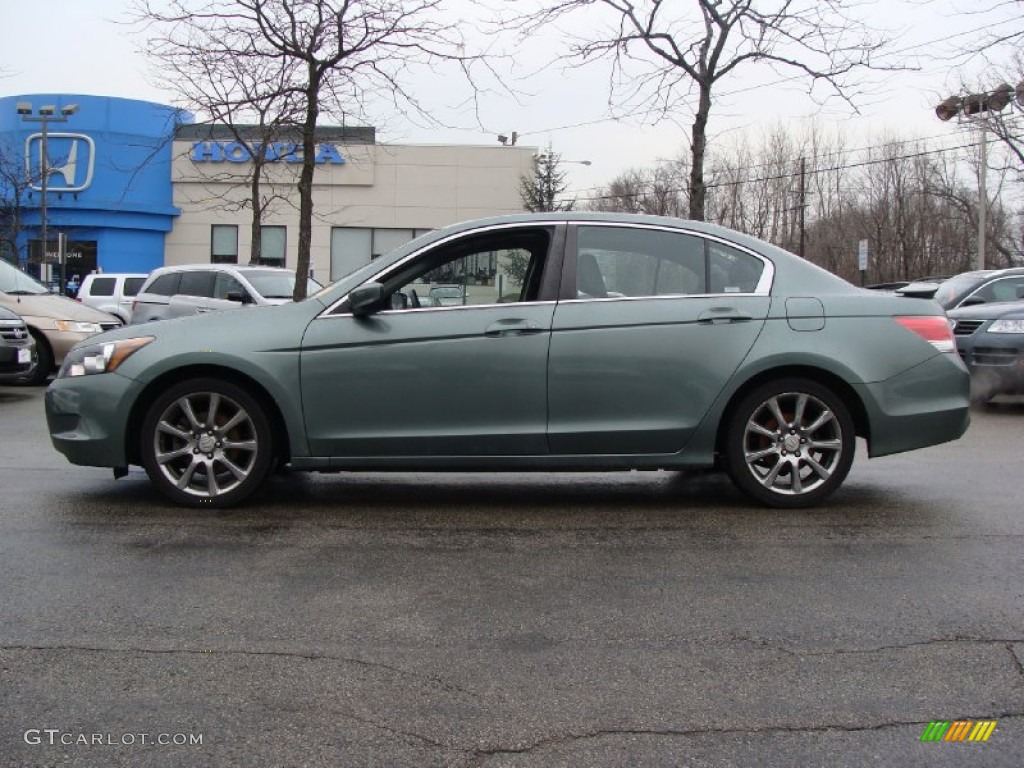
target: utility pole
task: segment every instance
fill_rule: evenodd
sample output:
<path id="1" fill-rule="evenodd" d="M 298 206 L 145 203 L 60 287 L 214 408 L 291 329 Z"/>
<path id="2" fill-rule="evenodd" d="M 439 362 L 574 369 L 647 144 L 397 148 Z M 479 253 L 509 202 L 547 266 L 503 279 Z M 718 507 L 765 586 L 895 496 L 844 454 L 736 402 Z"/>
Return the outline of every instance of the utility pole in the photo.
<path id="1" fill-rule="evenodd" d="M 34 115 L 31 103 L 19 101 L 16 105 L 16 112 L 24 122 L 40 123 L 40 159 L 39 163 L 40 173 L 40 221 L 41 259 L 45 264 L 47 257 L 47 196 L 50 171 L 48 152 L 48 127 L 50 123 L 62 123 L 68 121 L 68 117 L 78 111 L 78 105 L 68 105 L 61 108 L 61 115 L 57 116 L 55 106 L 46 105 L 39 108 L 38 115 Z M 60 295 L 66 295 L 66 275 L 65 260 L 60 258 L 59 270 Z"/>
<path id="2" fill-rule="evenodd" d="M 805 258 L 805 220 L 806 198 L 806 160 L 803 156 L 800 161 L 800 174 L 799 203 L 799 250 L 798 254 L 801 258 Z"/>

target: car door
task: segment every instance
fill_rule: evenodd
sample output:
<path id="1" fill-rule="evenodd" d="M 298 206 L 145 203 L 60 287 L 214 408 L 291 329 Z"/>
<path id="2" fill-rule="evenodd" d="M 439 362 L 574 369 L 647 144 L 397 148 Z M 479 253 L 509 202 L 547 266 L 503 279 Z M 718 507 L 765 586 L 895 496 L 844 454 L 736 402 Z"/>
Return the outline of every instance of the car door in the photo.
<path id="1" fill-rule="evenodd" d="M 457 236 L 421 251 L 375 278 L 384 286 L 381 304 L 371 315 L 354 316 L 345 300 L 310 323 L 302 343 L 301 382 L 306 428 L 313 456 L 334 457 L 339 465 L 351 464 L 358 457 L 473 457 L 546 454 L 547 404 L 547 357 L 559 275 L 564 227 L 503 225 Z M 429 300 L 433 286 L 461 285 L 463 301 L 448 306 Z"/>
<path id="2" fill-rule="evenodd" d="M 171 297 L 168 303 L 168 311 L 167 316 L 171 318 L 200 314 L 210 311 L 210 306 L 212 299 L 215 273 L 208 270 L 182 270 L 181 277 L 177 294 Z"/>
<path id="3" fill-rule="evenodd" d="M 553 455 L 635 454 L 667 454 L 679 452 L 753 344 L 765 321 L 770 303 L 771 264 L 767 260 L 712 238 L 667 228 L 592 223 L 570 227 L 561 295 L 553 320 L 549 370 L 549 448 Z"/>

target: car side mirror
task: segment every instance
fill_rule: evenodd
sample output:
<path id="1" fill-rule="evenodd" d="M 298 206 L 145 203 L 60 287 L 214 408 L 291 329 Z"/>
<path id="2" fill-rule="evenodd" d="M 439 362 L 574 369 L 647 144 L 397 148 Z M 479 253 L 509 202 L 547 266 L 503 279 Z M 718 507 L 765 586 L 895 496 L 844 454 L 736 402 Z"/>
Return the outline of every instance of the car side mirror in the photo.
<path id="1" fill-rule="evenodd" d="M 246 304 L 251 303 L 251 298 L 247 293 L 239 291 L 228 291 L 225 298 L 230 301 Z"/>
<path id="2" fill-rule="evenodd" d="M 353 289 L 349 294 L 349 308 L 353 315 L 358 317 L 370 315 L 378 308 L 383 297 L 384 291 L 383 284 L 376 282 L 370 282 Z"/>
<path id="3" fill-rule="evenodd" d="M 975 305 L 986 303 L 984 298 L 977 296 L 969 297 L 960 303 L 960 307 L 974 306 Z"/>

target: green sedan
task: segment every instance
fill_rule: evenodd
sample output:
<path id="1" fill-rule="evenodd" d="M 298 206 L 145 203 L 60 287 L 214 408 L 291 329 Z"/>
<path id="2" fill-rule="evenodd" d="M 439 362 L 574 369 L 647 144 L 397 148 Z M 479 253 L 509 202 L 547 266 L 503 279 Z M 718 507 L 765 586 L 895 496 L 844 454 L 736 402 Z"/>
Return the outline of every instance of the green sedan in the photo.
<path id="1" fill-rule="evenodd" d="M 140 464 L 163 495 L 184 505 L 228 507 L 255 494 L 275 465 L 310 471 L 644 470 L 721 466 L 750 497 L 774 507 L 804 507 L 820 503 L 840 486 L 852 466 L 857 435 L 865 439 L 871 457 L 934 445 L 961 437 L 968 425 L 969 380 L 941 307 L 929 300 L 865 291 L 775 246 L 717 226 L 668 218 L 606 214 L 524 214 L 469 222 L 430 232 L 298 303 L 165 321 L 111 331 L 75 346 L 45 395 L 52 443 L 74 464 L 113 467 L 115 477 Z M 460 302 L 447 305 L 430 299 L 439 286 L 460 288 Z"/>

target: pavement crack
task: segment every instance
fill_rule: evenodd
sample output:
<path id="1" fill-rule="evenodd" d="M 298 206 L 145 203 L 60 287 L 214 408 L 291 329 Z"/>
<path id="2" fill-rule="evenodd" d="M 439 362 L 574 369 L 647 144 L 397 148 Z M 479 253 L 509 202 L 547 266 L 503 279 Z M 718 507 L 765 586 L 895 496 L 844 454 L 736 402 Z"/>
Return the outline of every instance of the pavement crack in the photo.
<path id="1" fill-rule="evenodd" d="M 584 732 L 554 735 L 520 747 L 480 747 L 471 751 L 476 762 L 490 756 L 524 754 L 582 741 L 612 736 L 645 736 L 688 737 L 708 735 L 762 735 L 796 733 L 852 733 L 871 732 L 897 728 L 916 727 L 926 727 L 930 721 L 912 720 L 886 722 L 869 725 L 855 726 L 833 724 L 801 726 L 797 725 L 786 725 L 761 727 L 656 729 L 638 728 L 600 728 Z M 1010 712 L 985 717 L 999 721 L 1023 718 L 1024 712 Z"/>
<path id="2" fill-rule="evenodd" d="M 896 651 L 919 647 L 925 647 L 935 645 L 964 643 L 969 644 L 994 645 L 1001 645 L 1009 648 L 1019 669 L 1022 665 L 1012 650 L 1012 644 L 1024 642 L 1020 639 L 988 638 L 977 636 L 961 636 L 957 636 L 933 638 L 900 644 L 885 645 L 868 648 L 840 648 L 824 650 L 801 650 L 783 647 L 774 648 L 765 641 L 755 640 L 749 637 L 749 642 L 754 642 L 766 650 L 777 650 L 788 655 L 802 657 L 844 655 L 870 654 L 888 651 Z"/>
<path id="3" fill-rule="evenodd" d="M 431 684 L 451 693 L 456 693 L 480 699 L 481 694 L 446 681 L 439 677 L 417 673 L 391 665 L 359 658 L 317 653 L 305 653 L 289 651 L 262 651 L 195 649 L 161 649 L 130 647 L 121 648 L 65 645 L 54 646 L 6 645 L 0 647 L 0 651 L 65 651 L 95 653 L 114 653 L 158 655 L 230 656 L 241 657 L 273 657 L 314 661 L 334 661 L 356 665 L 374 669 L 386 670 L 399 676 L 417 680 Z"/>
<path id="4" fill-rule="evenodd" d="M 1007 641 L 1005 646 L 1011 657 L 1016 667 L 1019 674 L 1024 678 L 1024 663 L 1023 665 L 1019 656 L 1018 656 L 1014 647 L 1015 643 L 1020 641 Z"/>

